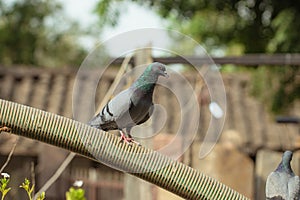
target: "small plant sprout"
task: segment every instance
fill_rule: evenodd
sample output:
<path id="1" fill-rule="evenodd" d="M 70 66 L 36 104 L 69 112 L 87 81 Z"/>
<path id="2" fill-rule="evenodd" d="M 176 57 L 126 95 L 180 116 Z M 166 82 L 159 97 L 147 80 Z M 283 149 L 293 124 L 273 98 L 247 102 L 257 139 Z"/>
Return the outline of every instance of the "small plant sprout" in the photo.
<path id="1" fill-rule="evenodd" d="M 32 200 L 32 193 L 34 190 L 34 186 L 33 184 L 31 188 L 30 186 L 30 182 L 26 177 L 25 180 L 20 186 L 22 188 L 26 191 L 29 198 L 29 200 Z"/>
<path id="2" fill-rule="evenodd" d="M 11 189 L 12 188 L 7 188 L 9 181 L 10 175 L 6 173 L 1 173 L 1 177 L 2 176 L 4 177 L 0 179 L 0 188 L 1 196 L 1 200 L 5 200 L 4 199 L 7 194 Z"/>

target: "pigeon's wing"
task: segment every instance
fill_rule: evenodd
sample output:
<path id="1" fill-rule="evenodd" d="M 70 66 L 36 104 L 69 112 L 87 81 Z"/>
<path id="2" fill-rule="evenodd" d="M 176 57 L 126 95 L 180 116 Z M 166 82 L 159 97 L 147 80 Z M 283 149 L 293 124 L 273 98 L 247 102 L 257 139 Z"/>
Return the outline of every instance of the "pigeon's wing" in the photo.
<path id="1" fill-rule="evenodd" d="M 123 91 L 118 94 L 107 103 L 103 108 L 100 113 L 97 114 L 88 124 L 94 127 L 96 127 L 100 128 L 104 130 L 109 130 L 116 129 L 119 127 L 117 123 L 121 119 L 127 114 L 131 105 L 130 97 L 132 93 L 131 90 L 128 89 Z"/>
<path id="2" fill-rule="evenodd" d="M 300 181 L 299 176 L 294 176 L 290 178 L 288 182 L 288 189 L 289 195 L 289 199 L 293 200 L 297 200 L 300 199 Z"/>
<path id="3" fill-rule="evenodd" d="M 135 124 L 139 125 L 145 122 L 149 119 L 153 112 L 153 106 L 154 108 L 153 103 L 148 110 L 148 113 L 147 111 L 143 118 L 142 118 Z"/>
<path id="4" fill-rule="evenodd" d="M 285 173 L 276 172 L 275 170 L 275 172 L 271 172 L 267 179 L 266 184 L 266 195 L 267 199 L 283 199 L 287 200 L 288 198 L 288 188 L 286 187 L 288 180 L 288 178 Z"/>
<path id="5" fill-rule="evenodd" d="M 110 100 L 103 109 L 104 110 L 102 114 L 108 119 L 116 120 L 120 118 L 126 113 L 129 111 L 131 104 L 130 98 L 132 93 L 132 91 L 128 89 L 123 91 Z"/>

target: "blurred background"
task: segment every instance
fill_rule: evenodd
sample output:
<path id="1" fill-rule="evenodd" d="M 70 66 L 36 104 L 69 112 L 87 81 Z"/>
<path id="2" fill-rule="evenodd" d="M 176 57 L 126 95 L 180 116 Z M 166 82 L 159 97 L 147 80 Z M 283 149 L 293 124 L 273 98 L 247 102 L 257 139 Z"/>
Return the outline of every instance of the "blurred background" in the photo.
<path id="1" fill-rule="evenodd" d="M 121 33 L 139 28 L 163 28 L 176 30 L 191 37 L 199 43 L 220 67 L 225 86 L 227 98 L 227 107 L 226 120 L 221 138 L 211 153 L 205 159 L 199 160 L 199 149 L 211 117 L 208 106 L 211 100 L 205 84 L 198 92 L 201 115 L 197 137 L 191 146 L 179 160 L 217 179 L 252 199 L 264 199 L 264 183 L 268 174 L 275 169 L 281 157 L 281 152 L 288 149 L 296 151 L 293 165 L 296 174 L 300 174 L 299 155 L 297 150 L 300 146 L 299 130 L 300 96 L 300 21 L 300 2 L 294 1 L 259 0 L 201 0 L 197 1 L 121 0 L 95 0 L 91 1 L 69 0 L 0 0 L 0 98 L 28 105 L 72 118 L 72 91 L 77 70 L 88 54 L 97 47 L 99 51 L 99 57 L 104 60 L 124 56 L 117 54 L 118 43 L 112 47 L 103 45 L 99 48 L 99 44 Z M 65 199 L 65 193 L 75 180 L 79 179 L 83 180 L 87 199 L 180 199 L 175 196 L 154 186 L 134 180 L 120 172 L 78 156 L 76 156 L 68 167 L 46 193 L 46 199 Z M 20 199 L 25 196 L 16 190 L 25 177 L 30 179 L 34 178 L 38 190 L 53 174 L 69 153 L 60 149 L 25 138 L 19 138 L 17 147 L 9 164 L 4 171 L 11 174 L 11 187 L 10 198 Z M 163 104 L 171 117 L 159 136 L 154 138 L 159 146 L 172 139 L 179 119 L 176 98 L 168 93 L 155 99 Z M 197 47 L 173 35 L 164 35 L 162 46 L 170 50 L 175 50 L 182 55 L 198 52 Z M 107 70 L 100 82 L 96 100 L 99 104 L 112 83 L 123 59 L 112 62 L 113 67 Z M 16 139 L 12 134 L 0 134 L 0 162 L 4 163 Z M 183 65 L 182 72 L 196 89 L 198 81 L 203 83 L 202 78 L 194 75 L 193 70 L 185 63 L 169 57 L 167 64 Z M 138 39 L 129 42 L 135 47 L 145 46 L 152 42 L 147 34 Z M 90 76 L 81 78 L 88 93 L 89 84 L 95 80 L 94 72 L 90 72 Z M 152 60 L 164 55 L 149 54 Z M 276 123 L 277 116 L 281 116 L 281 121 L 285 123 Z M 92 70 L 104 70 L 100 63 L 98 68 Z M 132 189 L 144 184 L 140 190 Z M 133 67 L 136 63 L 134 59 L 130 63 Z M 94 113 L 84 113 L 90 117 Z"/>

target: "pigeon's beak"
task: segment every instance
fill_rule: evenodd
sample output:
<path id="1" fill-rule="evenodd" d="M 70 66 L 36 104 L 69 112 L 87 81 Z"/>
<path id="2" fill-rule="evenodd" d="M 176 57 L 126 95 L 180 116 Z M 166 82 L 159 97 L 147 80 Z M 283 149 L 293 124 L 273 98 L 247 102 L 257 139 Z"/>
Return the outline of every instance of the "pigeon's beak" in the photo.
<path id="1" fill-rule="evenodd" d="M 167 77 L 165 78 L 169 78 L 169 76 L 165 70 L 162 74 L 162 76 Z"/>

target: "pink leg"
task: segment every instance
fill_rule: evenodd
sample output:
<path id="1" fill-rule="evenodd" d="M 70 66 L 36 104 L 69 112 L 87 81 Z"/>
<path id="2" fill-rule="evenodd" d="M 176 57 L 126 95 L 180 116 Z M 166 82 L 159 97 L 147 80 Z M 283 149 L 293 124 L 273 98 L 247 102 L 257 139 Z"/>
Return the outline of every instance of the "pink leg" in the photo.
<path id="1" fill-rule="evenodd" d="M 138 142 L 134 141 L 135 140 L 131 137 L 126 137 L 125 133 L 121 130 L 119 131 L 121 135 L 120 137 L 120 141 L 124 141 L 128 144 L 131 145 L 131 143 L 136 143 L 134 144 L 140 145 Z"/>

